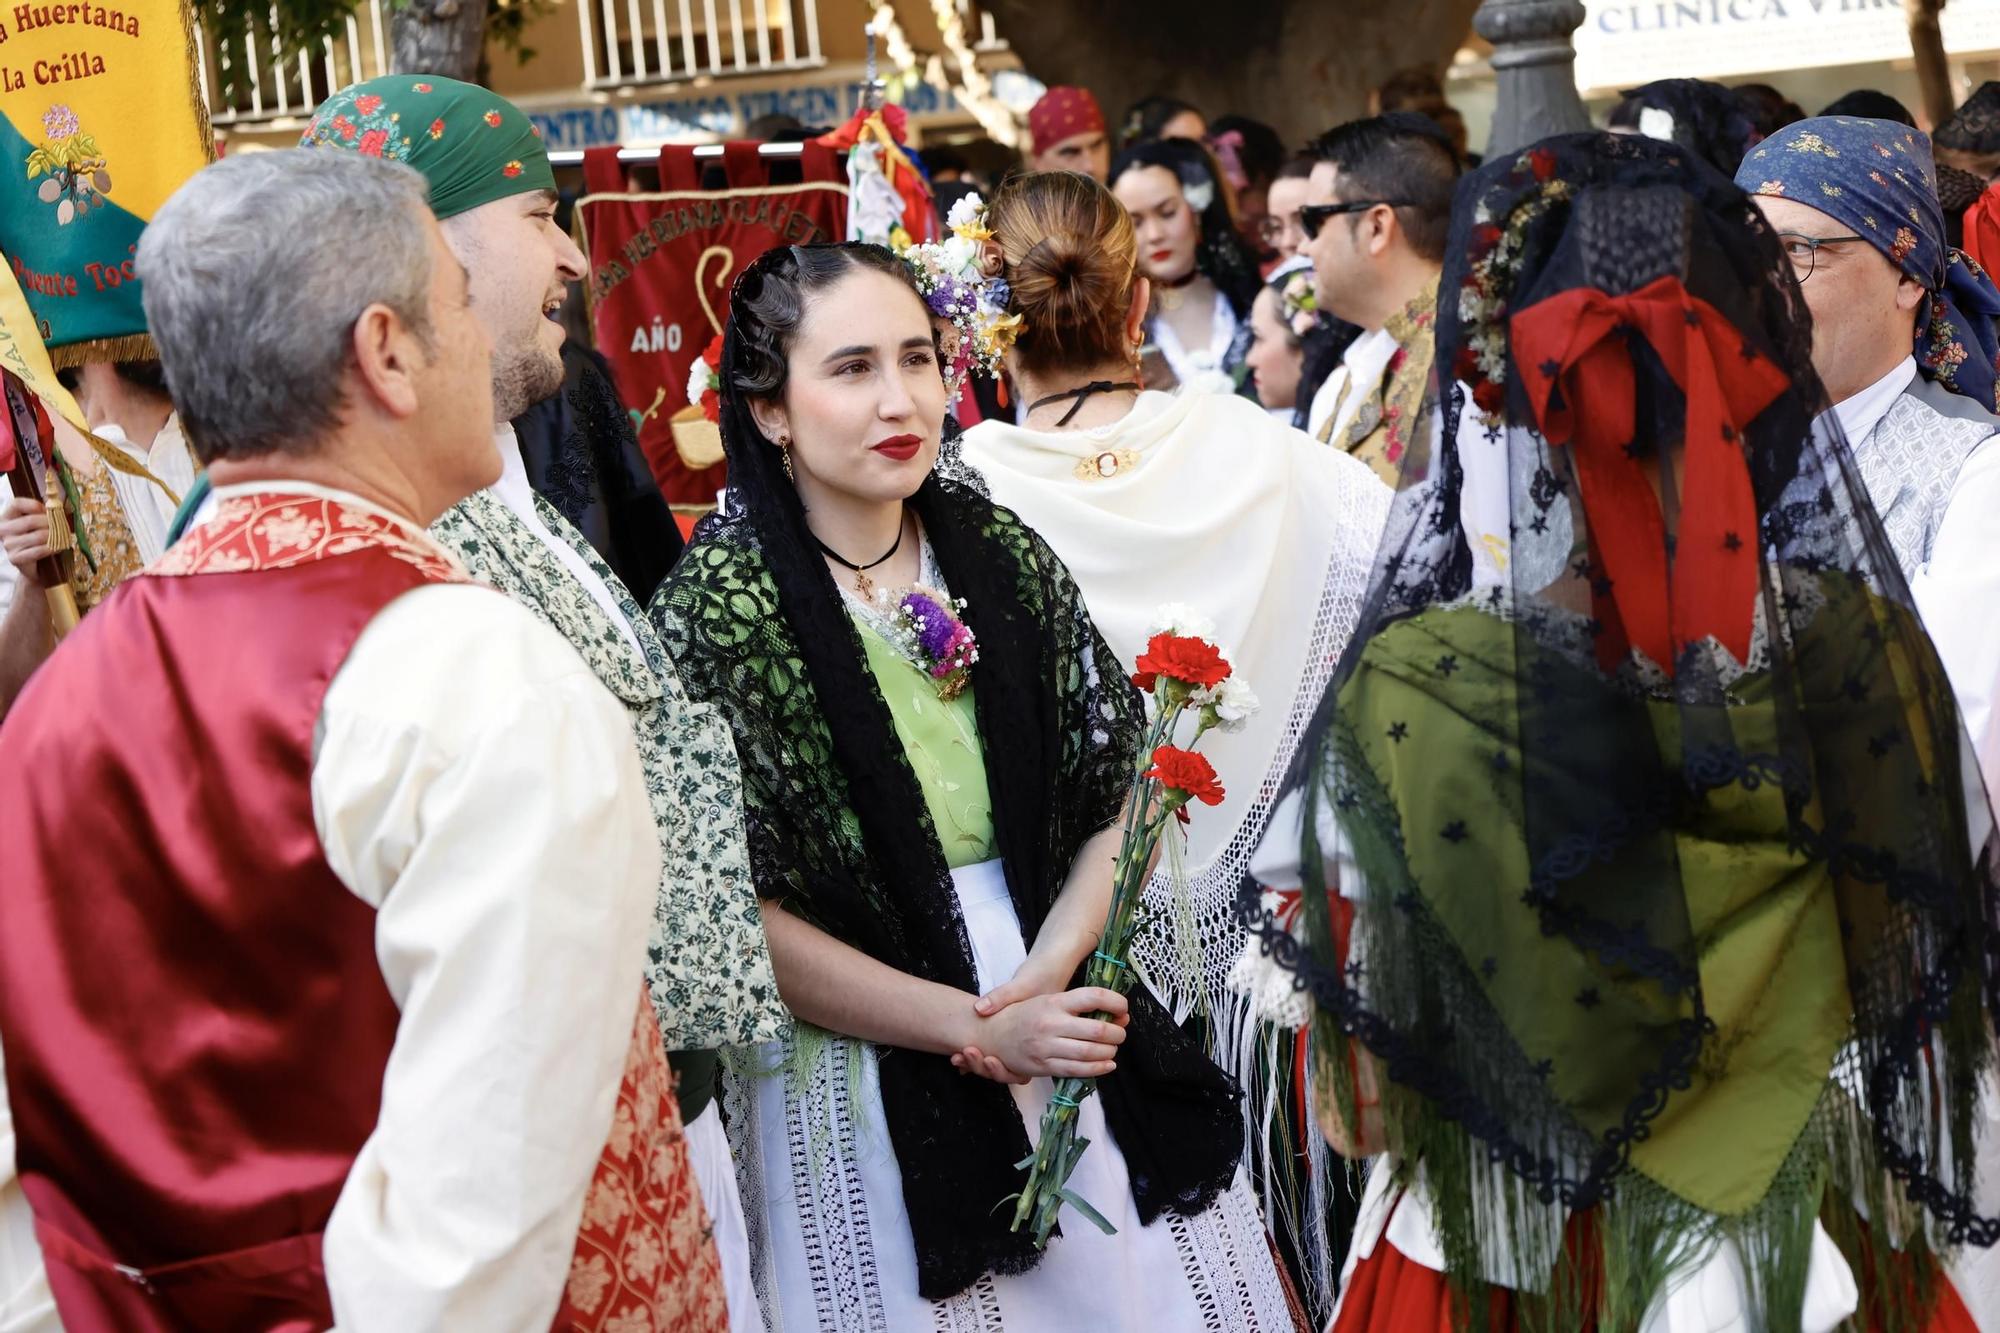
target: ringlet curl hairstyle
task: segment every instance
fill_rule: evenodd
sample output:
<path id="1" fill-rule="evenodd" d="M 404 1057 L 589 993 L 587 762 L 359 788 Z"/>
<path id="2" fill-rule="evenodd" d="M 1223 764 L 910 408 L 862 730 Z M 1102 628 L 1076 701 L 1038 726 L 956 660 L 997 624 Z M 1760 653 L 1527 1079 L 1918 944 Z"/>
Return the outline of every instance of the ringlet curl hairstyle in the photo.
<path id="1" fill-rule="evenodd" d="M 988 207 L 988 223 L 1005 259 L 1004 275 L 1012 293 L 1010 309 L 1022 316 L 1024 325 L 1013 354 L 1029 373 L 1088 368 L 1131 359 L 1124 326 L 1137 273 L 1137 240 L 1129 215 L 1105 186 L 1080 173 L 1057 171 L 1019 175 L 1006 182 Z"/>
<path id="2" fill-rule="evenodd" d="M 747 399 L 769 400 L 781 397 L 788 381 L 788 358 L 813 299 L 853 272 L 872 271 L 887 275 L 908 287 L 921 306 L 923 301 L 906 264 L 885 247 L 859 244 L 788 246 L 766 253 L 744 271 L 731 294 L 730 335 L 740 345 L 726 388 Z"/>

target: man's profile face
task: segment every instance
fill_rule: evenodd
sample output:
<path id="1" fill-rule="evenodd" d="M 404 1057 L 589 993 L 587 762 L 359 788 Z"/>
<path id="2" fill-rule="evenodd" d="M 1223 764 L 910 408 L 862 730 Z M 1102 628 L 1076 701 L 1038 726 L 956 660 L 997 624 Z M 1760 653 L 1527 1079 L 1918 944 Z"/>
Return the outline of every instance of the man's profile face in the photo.
<path id="1" fill-rule="evenodd" d="M 555 223 L 556 198 L 552 192 L 538 190 L 495 200 L 447 220 L 442 226 L 450 246 L 471 277 L 472 306 L 493 340 L 493 403 L 496 422 L 510 421 L 534 404 L 555 395 L 564 379 L 560 354 L 565 335 L 558 316 L 570 282 L 583 278 L 588 264 L 574 243 Z"/>
<path id="2" fill-rule="evenodd" d="M 1101 184 L 1107 182 L 1110 163 L 1109 139 L 1103 130 L 1094 130 L 1060 140 L 1035 157 L 1033 165 L 1039 171 L 1067 170 L 1090 176 Z"/>

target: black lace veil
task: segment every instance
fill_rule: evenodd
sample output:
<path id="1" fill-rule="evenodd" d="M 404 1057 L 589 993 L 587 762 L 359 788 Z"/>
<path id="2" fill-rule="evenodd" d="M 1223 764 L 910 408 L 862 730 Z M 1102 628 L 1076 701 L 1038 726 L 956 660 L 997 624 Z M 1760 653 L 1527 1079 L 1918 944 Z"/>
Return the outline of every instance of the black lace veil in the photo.
<path id="1" fill-rule="evenodd" d="M 1478 170 L 1461 186 L 1439 299 L 1440 467 L 1398 497 L 1357 634 L 1314 723 L 1299 769 L 1307 929 L 1297 940 L 1244 898 L 1245 917 L 1317 1000 L 1318 1071 L 1347 1124 L 1364 1123 L 1357 1060 L 1379 1062 L 1382 1125 L 1402 1170 L 1420 1165 L 1454 1282 L 1536 1292 L 1559 1329 L 1590 1305 L 1608 1328 L 1636 1322 L 1673 1273 L 1732 1239 L 1772 1329 L 1796 1328 L 1816 1217 L 1859 1259 L 2000 1238 L 1971 1205 L 1976 1080 L 1991 1061 L 1997 915 L 1989 807 L 1945 677 L 1810 364 L 1810 321 L 1776 240 L 1747 196 L 1685 148 L 1593 133 L 1557 138 Z M 1329 893 L 1355 901 L 1353 937 L 1337 933 Z M 1595 1240 L 1580 1260 L 1574 1216 Z"/>

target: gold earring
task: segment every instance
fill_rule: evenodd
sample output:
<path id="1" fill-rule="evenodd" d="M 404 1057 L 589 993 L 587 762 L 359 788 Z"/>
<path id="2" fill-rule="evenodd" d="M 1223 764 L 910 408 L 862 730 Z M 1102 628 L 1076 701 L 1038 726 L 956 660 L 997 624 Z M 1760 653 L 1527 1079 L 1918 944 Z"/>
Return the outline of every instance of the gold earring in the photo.
<path id="1" fill-rule="evenodd" d="M 780 454 L 782 468 L 788 480 L 795 485 L 796 481 L 789 451 L 791 442 L 789 435 L 781 435 L 777 443 Z"/>

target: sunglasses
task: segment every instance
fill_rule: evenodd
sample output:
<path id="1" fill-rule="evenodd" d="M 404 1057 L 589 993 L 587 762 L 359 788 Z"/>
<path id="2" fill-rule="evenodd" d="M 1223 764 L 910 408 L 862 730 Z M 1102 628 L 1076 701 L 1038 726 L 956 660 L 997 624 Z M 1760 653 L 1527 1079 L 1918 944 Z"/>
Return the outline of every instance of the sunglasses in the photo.
<path id="1" fill-rule="evenodd" d="M 1411 201 L 1397 200 L 1367 200 L 1332 204 L 1306 205 L 1299 209 L 1301 228 L 1308 239 L 1316 238 L 1325 222 L 1335 216 L 1366 211 L 1378 207 L 1398 207 L 1411 206 Z"/>

